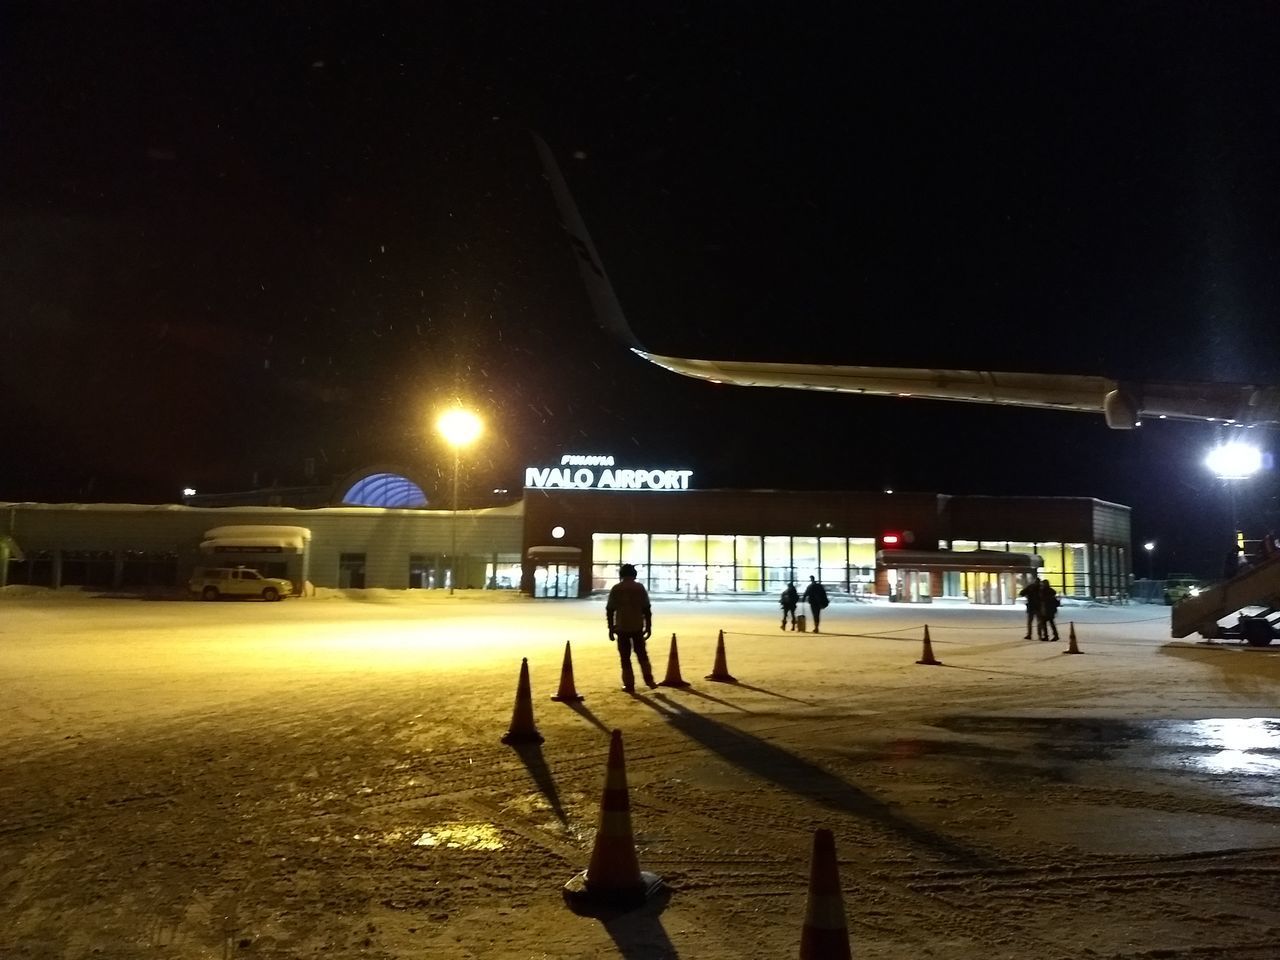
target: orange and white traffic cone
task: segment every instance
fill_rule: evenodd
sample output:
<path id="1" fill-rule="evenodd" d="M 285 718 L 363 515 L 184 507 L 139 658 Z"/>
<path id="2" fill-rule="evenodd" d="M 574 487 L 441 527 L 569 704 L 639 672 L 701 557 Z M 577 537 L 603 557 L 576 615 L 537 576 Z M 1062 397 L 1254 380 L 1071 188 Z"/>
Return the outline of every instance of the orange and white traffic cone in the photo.
<path id="1" fill-rule="evenodd" d="M 729 674 L 727 667 L 724 638 L 724 632 L 720 629 L 712 674 L 705 676 L 707 680 L 720 682 L 737 683 L 736 678 Z"/>
<path id="2" fill-rule="evenodd" d="M 659 686 L 682 688 L 692 685 L 682 678 L 679 661 L 677 641 L 677 637 L 674 632 L 671 637 L 671 643 L 667 670 L 665 678 L 660 682 Z"/>
<path id="3" fill-rule="evenodd" d="M 569 906 L 577 912 L 589 914 L 600 911 L 628 911 L 639 907 L 663 888 L 661 876 L 640 870 L 633 837 L 621 730 L 615 729 L 612 733 L 598 828 L 588 868 L 567 882 L 562 892 Z"/>
<path id="4" fill-rule="evenodd" d="M 932 649 L 928 625 L 925 625 L 924 630 L 922 657 L 915 663 L 923 665 L 942 665 L 940 661 L 935 658 Z"/>
<path id="5" fill-rule="evenodd" d="M 522 662 L 512 720 L 508 732 L 501 739 L 503 743 L 541 743 L 545 740 L 536 728 L 534 721 L 527 657 Z"/>
<path id="6" fill-rule="evenodd" d="M 1064 654 L 1081 654 L 1082 652 L 1078 647 L 1076 634 L 1074 626 L 1074 622 L 1070 622 L 1069 627 L 1069 644 L 1067 650 L 1064 651 Z"/>
<path id="7" fill-rule="evenodd" d="M 566 640 L 560 683 L 557 694 L 549 698 L 553 701 L 561 702 L 578 701 L 585 700 L 584 696 L 577 693 L 574 682 L 570 643 Z"/>
<path id="8" fill-rule="evenodd" d="M 833 833 L 826 829 L 817 829 L 814 834 L 808 899 L 799 955 L 801 960 L 851 960 L 852 956 L 841 889 Z"/>

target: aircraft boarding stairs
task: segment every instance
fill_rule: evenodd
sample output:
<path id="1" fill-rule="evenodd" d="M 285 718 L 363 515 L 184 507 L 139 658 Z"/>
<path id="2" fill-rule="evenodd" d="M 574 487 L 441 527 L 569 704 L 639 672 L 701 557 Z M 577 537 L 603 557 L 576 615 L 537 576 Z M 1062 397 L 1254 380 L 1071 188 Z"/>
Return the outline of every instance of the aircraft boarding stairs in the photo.
<path id="1" fill-rule="evenodd" d="M 1242 640 L 1253 646 L 1265 646 L 1280 635 L 1280 556 L 1273 556 L 1243 570 L 1231 579 L 1205 587 L 1199 594 L 1179 601 L 1172 608 L 1171 635 L 1177 639 L 1196 632 L 1206 639 L 1227 639 Z"/>

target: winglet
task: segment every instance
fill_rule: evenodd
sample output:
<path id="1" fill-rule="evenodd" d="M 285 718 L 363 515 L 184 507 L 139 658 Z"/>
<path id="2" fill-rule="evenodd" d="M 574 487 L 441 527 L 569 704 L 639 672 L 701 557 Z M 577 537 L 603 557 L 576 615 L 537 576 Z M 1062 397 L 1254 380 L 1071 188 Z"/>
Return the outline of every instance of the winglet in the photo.
<path id="1" fill-rule="evenodd" d="M 546 142 L 537 134 L 531 133 L 554 196 L 563 226 L 571 241 L 582 277 L 598 322 L 606 332 L 637 352 L 644 351 L 642 346 L 628 324 L 597 252 L 552 152 Z"/>

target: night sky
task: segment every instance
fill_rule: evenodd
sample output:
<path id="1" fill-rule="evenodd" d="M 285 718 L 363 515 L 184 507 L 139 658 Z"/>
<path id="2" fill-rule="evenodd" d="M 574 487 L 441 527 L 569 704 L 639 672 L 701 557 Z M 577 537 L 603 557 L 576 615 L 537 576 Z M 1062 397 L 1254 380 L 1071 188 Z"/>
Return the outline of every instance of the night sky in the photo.
<path id="1" fill-rule="evenodd" d="M 1157 540 L 1156 569 L 1216 571 L 1228 527 L 1226 494 L 1200 462 L 1218 434 L 1212 425 L 1149 423 L 1133 433 L 1107 431 L 1101 416 L 717 386 L 675 376 L 633 357 L 596 326 L 527 131 L 536 129 L 554 149 L 636 334 L 651 351 L 681 356 L 1097 374 L 1130 378 L 1280 382 L 1280 21 L 1273 3 L 823 4 L 293 4 L 7 3 L 0 19 L 0 500 L 173 502 L 184 485 L 211 492 L 298 481 L 309 458 L 323 480 L 369 463 L 400 464 L 446 492 L 452 461 L 430 432 L 431 412 L 457 394 L 484 412 L 490 432 L 467 464 L 464 498 L 521 485 L 524 465 L 555 462 L 561 453 L 613 454 L 628 465 L 693 468 L 695 486 L 1094 496 L 1133 505 L 1135 538 Z M 1255 530 L 1279 523 L 1274 472 L 1240 486 L 1240 513 Z"/>

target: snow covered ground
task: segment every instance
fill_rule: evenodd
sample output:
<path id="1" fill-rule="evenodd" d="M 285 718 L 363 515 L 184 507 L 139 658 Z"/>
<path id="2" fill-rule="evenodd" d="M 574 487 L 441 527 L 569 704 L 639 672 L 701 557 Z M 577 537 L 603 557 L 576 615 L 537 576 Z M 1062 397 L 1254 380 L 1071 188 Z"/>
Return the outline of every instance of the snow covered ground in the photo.
<path id="1" fill-rule="evenodd" d="M 781 632 L 772 602 L 658 602 L 651 658 L 661 679 L 674 631 L 687 688 L 624 695 L 600 600 L 550 602 L 463 592 L 454 597 L 372 591 L 275 603 L 143 601 L 10 589 L 0 594 L 0 958 L 684 958 L 692 960 L 797 956 L 814 828 L 834 830 L 854 955 L 861 959 L 1280 958 L 1280 651 L 1169 642 L 1166 607 L 1063 608 L 1061 643 L 1024 642 L 1021 609 L 838 603 L 825 612 L 823 634 Z M 568 912 L 560 887 L 587 864 L 597 819 L 610 729 L 623 730 L 640 866 L 666 876 L 670 898 L 605 923 Z M 541 747 L 516 750 L 499 742 L 510 724 L 520 659 L 528 657 Z M 568 640 L 581 705 L 553 703 Z M 736 685 L 707 682 L 720 629 Z M 918 666 L 926 622 L 939 666 Z M 1075 621 L 1081 656 L 1065 655 L 1067 622 Z"/>

